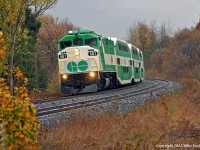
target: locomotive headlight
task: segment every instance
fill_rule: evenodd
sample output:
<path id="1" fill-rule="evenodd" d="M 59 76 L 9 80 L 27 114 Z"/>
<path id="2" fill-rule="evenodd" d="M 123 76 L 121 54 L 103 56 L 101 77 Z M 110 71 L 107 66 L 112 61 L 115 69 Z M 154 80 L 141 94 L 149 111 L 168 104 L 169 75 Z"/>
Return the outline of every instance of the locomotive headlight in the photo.
<path id="1" fill-rule="evenodd" d="M 66 80 L 68 77 L 66 74 L 63 74 L 62 77 L 62 79 Z"/>
<path id="2" fill-rule="evenodd" d="M 94 72 L 90 72 L 89 75 L 89 76 L 93 78 L 94 76 L 95 78 L 95 73 Z"/>
<path id="3" fill-rule="evenodd" d="M 75 55 L 78 56 L 79 54 L 79 49 L 75 49 L 74 52 L 75 50 Z"/>
<path id="4" fill-rule="evenodd" d="M 78 50 L 76 53 L 75 51 L 75 55 L 78 56 L 79 54 Z"/>

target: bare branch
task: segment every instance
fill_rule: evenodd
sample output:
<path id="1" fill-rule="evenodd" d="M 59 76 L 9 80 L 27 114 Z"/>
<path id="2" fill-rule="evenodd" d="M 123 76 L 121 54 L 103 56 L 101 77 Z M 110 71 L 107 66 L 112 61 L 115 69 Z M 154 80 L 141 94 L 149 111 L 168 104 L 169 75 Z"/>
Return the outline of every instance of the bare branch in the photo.
<path id="1" fill-rule="evenodd" d="M 47 10 L 52 8 L 57 2 L 57 0 L 29 0 L 28 6 L 31 8 L 32 8 L 33 12 L 36 16 L 40 16 L 41 15 Z"/>

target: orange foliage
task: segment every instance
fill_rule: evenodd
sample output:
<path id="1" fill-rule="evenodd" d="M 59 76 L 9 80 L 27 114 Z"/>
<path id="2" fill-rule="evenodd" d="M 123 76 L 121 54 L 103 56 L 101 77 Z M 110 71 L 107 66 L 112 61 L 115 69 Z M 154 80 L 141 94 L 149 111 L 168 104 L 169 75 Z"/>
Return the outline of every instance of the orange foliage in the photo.
<path id="1" fill-rule="evenodd" d="M 4 77 L 0 77 L 0 117 L 2 120 L 2 136 L 3 134 L 2 141 L 2 145 L 5 149 L 12 150 L 34 150 L 38 149 L 37 147 L 37 143 L 39 124 L 38 120 L 36 116 L 36 110 L 32 103 L 31 104 L 30 99 L 28 96 L 28 91 L 24 85 L 28 82 L 27 81 L 26 77 L 25 79 L 23 74 L 20 70 L 15 68 L 14 75 L 16 82 L 23 82 L 20 87 L 19 85 L 14 87 L 14 94 L 12 97 L 10 94 L 9 88 L 6 84 Z M 5 49 L 4 42 L 2 39 L 3 34 L 0 32 L 0 48 L 4 47 L 4 49 L 0 49 L 0 73 L 5 74 L 4 71 L 4 63 L 1 63 L 6 60 L 5 53 Z"/>
<path id="2" fill-rule="evenodd" d="M 3 136 L 3 146 L 8 149 L 22 149 L 26 150 L 37 149 L 37 139 L 38 133 L 39 123 L 36 116 L 36 110 L 33 104 L 32 105 L 28 96 L 28 90 L 24 87 L 26 86 L 16 87 L 14 89 L 14 96 L 10 96 L 9 88 L 6 86 L 5 81 L 2 77 L 0 80 L 0 108 L 1 112 L 0 117 L 2 118 Z"/>
<path id="3" fill-rule="evenodd" d="M 170 78 L 191 77 L 200 72 L 200 64 L 199 66 L 200 58 L 200 50 L 199 52 L 200 46 L 200 35 L 199 33 L 192 30 L 182 30 L 176 34 L 172 41 L 170 48 L 166 49 L 163 49 L 154 54 L 154 55 L 151 61 L 151 65 L 154 70 L 156 70 L 166 78 Z"/>
<path id="4" fill-rule="evenodd" d="M 0 30 L 0 61 L 1 61 L 5 59 L 5 45 L 4 44 L 5 42 L 3 38 L 3 34 Z"/>
<path id="5" fill-rule="evenodd" d="M 148 50 L 151 43 L 151 35 L 152 37 L 149 27 L 144 23 L 138 23 L 135 28 L 131 28 L 130 31 L 131 29 L 130 33 L 131 31 L 130 35 L 131 33 L 131 40 L 130 42 L 132 43 L 136 46 L 141 50 L 144 51 Z"/>

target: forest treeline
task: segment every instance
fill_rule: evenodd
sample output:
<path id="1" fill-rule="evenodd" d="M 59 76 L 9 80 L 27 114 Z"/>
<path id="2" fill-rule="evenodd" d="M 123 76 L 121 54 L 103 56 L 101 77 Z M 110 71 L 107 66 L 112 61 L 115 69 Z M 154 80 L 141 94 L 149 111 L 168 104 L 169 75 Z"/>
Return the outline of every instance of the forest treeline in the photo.
<path id="1" fill-rule="evenodd" d="M 147 73 L 147 77 L 152 77 L 158 74 L 158 77 L 171 79 L 184 77 L 188 77 L 192 78 L 194 77 L 200 79 L 200 22 L 195 25 L 195 27 L 181 29 L 175 32 L 172 32 L 172 27 L 170 24 L 164 23 L 157 27 L 155 22 L 153 22 L 149 25 L 143 22 L 140 22 L 135 24 L 130 28 L 129 41 L 134 44 L 142 50 L 144 55 L 145 66 Z"/>

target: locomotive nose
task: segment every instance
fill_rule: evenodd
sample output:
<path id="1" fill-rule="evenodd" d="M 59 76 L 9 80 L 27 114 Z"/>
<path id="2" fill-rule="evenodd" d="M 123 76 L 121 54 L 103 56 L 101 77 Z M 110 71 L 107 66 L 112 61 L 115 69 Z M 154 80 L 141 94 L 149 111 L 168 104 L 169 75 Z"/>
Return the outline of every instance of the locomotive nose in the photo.
<path id="1" fill-rule="evenodd" d="M 71 59 L 79 59 L 80 57 L 80 48 L 75 48 L 67 50 L 68 58 Z"/>

